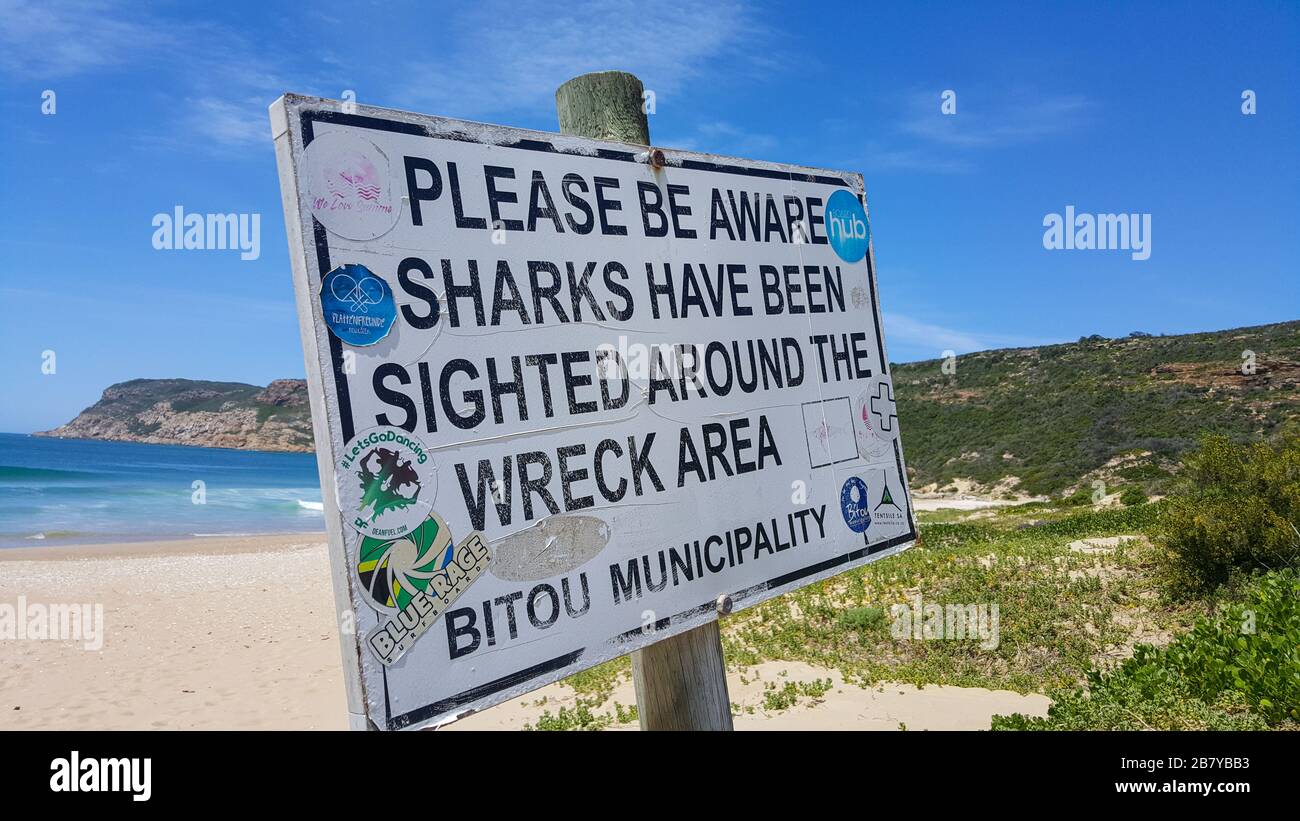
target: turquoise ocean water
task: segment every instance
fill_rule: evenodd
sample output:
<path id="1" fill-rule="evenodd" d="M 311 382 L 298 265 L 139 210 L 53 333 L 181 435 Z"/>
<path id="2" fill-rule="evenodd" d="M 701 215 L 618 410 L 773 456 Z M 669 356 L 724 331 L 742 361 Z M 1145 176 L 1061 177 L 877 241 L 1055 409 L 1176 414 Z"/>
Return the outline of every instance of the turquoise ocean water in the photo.
<path id="1" fill-rule="evenodd" d="M 320 491 L 314 455 L 84 440 L 64 440 L 0 433 L 0 547 L 32 546 L 244 534 L 324 531 Z M 203 496 L 196 497 L 196 482 L 202 482 Z"/>

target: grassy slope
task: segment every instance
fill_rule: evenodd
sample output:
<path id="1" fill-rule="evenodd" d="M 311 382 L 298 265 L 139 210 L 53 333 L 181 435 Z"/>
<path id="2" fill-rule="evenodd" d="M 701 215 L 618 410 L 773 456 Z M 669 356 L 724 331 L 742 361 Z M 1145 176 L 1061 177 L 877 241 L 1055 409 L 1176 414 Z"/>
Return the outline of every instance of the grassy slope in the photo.
<path id="1" fill-rule="evenodd" d="M 965 477 L 991 484 L 1008 475 L 1019 476 L 1022 491 L 1047 494 L 1059 492 L 1119 454 L 1141 449 L 1172 460 L 1190 447 L 1201 431 L 1222 433 L 1239 440 L 1272 436 L 1288 418 L 1300 415 L 1300 321 L 1272 325 L 1178 336 L 1088 340 L 1046 347 L 989 351 L 958 357 L 955 374 L 943 374 L 940 359 L 894 366 L 893 373 L 907 458 L 915 487 Z M 1130 466 L 1128 479 L 1156 488 L 1165 474 L 1156 463 Z M 1254 375 L 1241 374 L 1242 353 L 1254 350 L 1257 368 Z"/>
<path id="2" fill-rule="evenodd" d="M 1081 512 L 1034 506 L 1001 510 L 988 517 L 961 523 L 927 523 L 922 515 L 921 544 L 897 557 L 860 568 L 760 605 L 732 619 L 723 637 L 728 661 L 741 666 L 767 658 L 800 660 L 840 670 L 865 684 L 883 680 L 987 687 L 1040 692 L 1079 681 L 1093 661 L 1124 647 L 1130 636 L 1129 622 L 1144 621 L 1149 629 L 1160 630 L 1184 623 L 1189 611 L 1182 607 L 1153 608 L 1147 551 L 1138 540 L 1105 553 L 1088 554 L 1070 550 L 1067 545 L 1080 538 L 1118 534 L 1139 535 L 1154 522 L 1159 505 Z M 889 606 L 912 603 L 918 593 L 924 605 L 999 603 L 1001 636 L 997 648 L 982 647 L 978 639 L 933 641 L 899 640 L 890 634 Z"/>
<path id="3" fill-rule="evenodd" d="M 1186 629 L 1207 609 L 1204 603 L 1173 603 L 1157 595 L 1149 545 L 1140 539 L 1099 553 L 1082 553 L 1067 547 L 1074 540 L 1120 534 L 1141 536 L 1153 525 L 1163 505 L 1156 503 L 1129 508 L 1079 509 L 1036 503 L 976 513 L 921 513 L 921 543 L 898 556 L 852 570 L 726 618 L 723 622 L 723 642 L 728 665 L 742 669 L 767 660 L 801 661 L 842 671 L 846 678 L 864 684 L 891 681 L 1047 692 L 1078 684 L 1095 662 L 1107 666 L 1128 654 L 1136 636 L 1146 640 Z M 985 648 L 979 640 L 918 640 L 894 638 L 890 631 L 890 605 L 912 603 L 918 593 L 924 604 L 998 603 L 1000 615 L 998 646 Z M 631 672 L 626 656 L 574 676 L 565 681 L 585 698 L 583 711 L 558 717 L 542 729 L 593 729 L 618 722 L 619 706 L 606 704 L 615 682 Z M 796 694 L 792 704 L 812 698 Z"/>

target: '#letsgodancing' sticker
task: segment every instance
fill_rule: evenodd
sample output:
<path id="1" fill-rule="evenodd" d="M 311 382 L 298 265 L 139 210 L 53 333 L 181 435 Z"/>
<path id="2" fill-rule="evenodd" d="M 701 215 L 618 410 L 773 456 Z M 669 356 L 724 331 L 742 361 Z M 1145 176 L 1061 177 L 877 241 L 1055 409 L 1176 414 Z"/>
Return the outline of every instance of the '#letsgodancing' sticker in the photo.
<path id="1" fill-rule="evenodd" d="M 395 321 L 396 307 L 391 288 L 384 281 L 364 266 L 350 263 L 334 269 L 322 279 L 320 296 L 324 320 L 332 333 L 345 343 L 356 346 L 367 346 L 376 344 L 387 336 Z"/>
<path id="2" fill-rule="evenodd" d="M 436 465 L 421 441 L 403 429 L 389 426 L 379 426 L 359 434 L 346 445 L 336 468 L 340 508 L 352 527 L 365 536 L 378 539 L 396 539 L 419 527 L 429 514 L 438 489 Z"/>
<path id="3" fill-rule="evenodd" d="M 859 533 L 865 532 L 871 524 L 871 516 L 869 505 L 867 488 L 863 481 L 857 477 L 851 477 L 843 484 L 840 503 L 843 517 L 847 526 L 853 531 Z"/>
<path id="4" fill-rule="evenodd" d="M 363 539 L 356 566 L 359 580 L 365 589 L 368 603 L 386 617 L 383 623 L 367 636 L 367 642 L 378 659 L 386 666 L 395 663 L 487 568 L 491 556 L 481 534 L 476 532 L 455 548 L 451 534 L 442 518 L 434 513 L 407 537 L 394 540 Z"/>

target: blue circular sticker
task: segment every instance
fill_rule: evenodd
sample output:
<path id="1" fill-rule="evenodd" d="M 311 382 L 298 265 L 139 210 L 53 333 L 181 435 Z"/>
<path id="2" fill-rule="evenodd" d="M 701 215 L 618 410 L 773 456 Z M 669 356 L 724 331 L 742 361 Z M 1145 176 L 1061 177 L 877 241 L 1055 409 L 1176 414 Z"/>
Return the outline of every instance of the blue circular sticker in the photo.
<path id="1" fill-rule="evenodd" d="M 842 487 L 840 503 L 842 514 L 847 525 L 853 532 L 862 533 L 871 525 L 871 518 L 869 508 L 867 487 L 863 481 L 857 477 L 850 477 Z"/>
<path id="2" fill-rule="evenodd" d="M 850 263 L 858 262 L 866 255 L 869 241 L 869 228 L 864 210 L 857 197 L 847 190 L 837 190 L 827 201 L 825 209 L 825 223 L 830 244 L 840 258 Z"/>
<path id="3" fill-rule="evenodd" d="M 377 343 L 390 332 L 396 317 L 395 301 L 390 286 L 364 266 L 357 264 L 347 264 L 334 269 L 321 282 L 321 302 L 324 319 L 331 332 L 343 342 L 356 346 L 369 346 Z"/>

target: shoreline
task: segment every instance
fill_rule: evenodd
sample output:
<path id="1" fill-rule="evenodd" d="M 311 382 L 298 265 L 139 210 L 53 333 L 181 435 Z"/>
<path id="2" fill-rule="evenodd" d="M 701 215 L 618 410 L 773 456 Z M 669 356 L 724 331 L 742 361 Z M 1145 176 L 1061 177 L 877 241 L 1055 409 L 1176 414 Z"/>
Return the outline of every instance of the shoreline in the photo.
<path id="1" fill-rule="evenodd" d="M 92 559 L 153 556 L 211 556 L 238 553 L 264 552 L 325 544 L 327 536 L 323 529 L 316 531 L 247 534 L 176 537 L 161 537 L 157 539 L 142 539 L 130 537 L 121 541 L 106 541 L 8 547 L 0 547 L 0 562 L 37 561 L 62 561 Z"/>
<path id="2" fill-rule="evenodd" d="M 128 439 L 122 438 L 74 436 L 54 433 L 58 428 L 47 431 L 37 431 L 26 433 L 0 432 L 4 435 L 22 436 L 78 442 L 94 442 L 199 448 L 205 450 L 228 451 L 247 453 L 298 454 L 310 454 L 315 456 L 315 447 L 291 449 L 270 449 L 221 446 L 175 440 Z"/>

